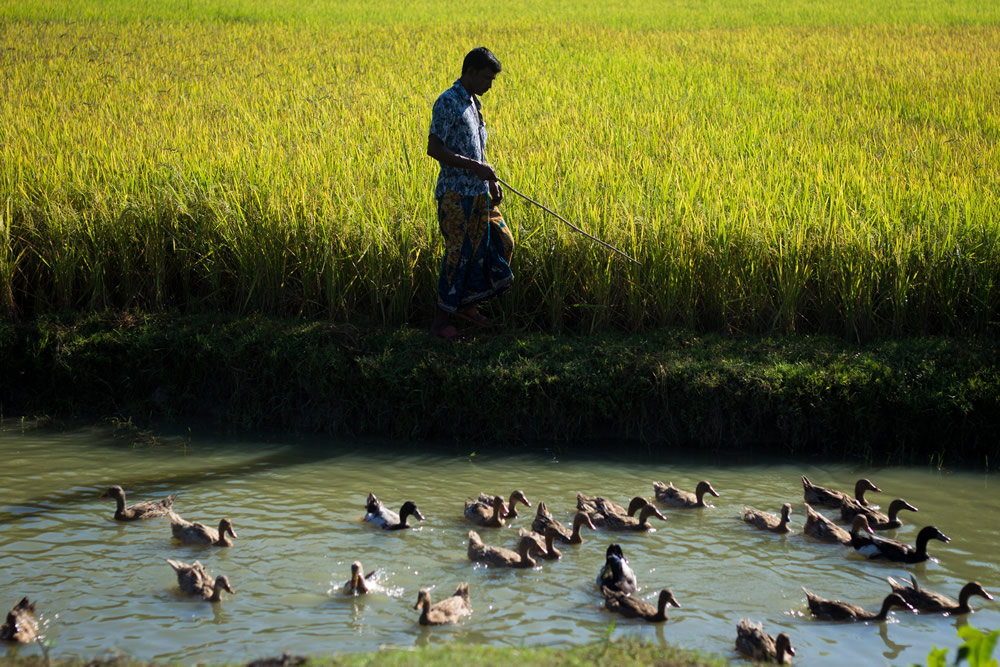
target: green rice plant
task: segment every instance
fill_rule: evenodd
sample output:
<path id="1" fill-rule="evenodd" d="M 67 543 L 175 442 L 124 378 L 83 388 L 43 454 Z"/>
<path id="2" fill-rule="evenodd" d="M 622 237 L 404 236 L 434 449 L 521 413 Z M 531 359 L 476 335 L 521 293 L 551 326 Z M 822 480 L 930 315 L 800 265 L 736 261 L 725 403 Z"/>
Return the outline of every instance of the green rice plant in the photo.
<path id="1" fill-rule="evenodd" d="M 437 165 L 424 155 L 431 104 L 456 76 L 468 47 L 487 41 L 504 63 L 504 72 L 485 101 L 492 158 L 503 179 L 643 262 L 629 266 L 508 192 L 504 212 L 516 238 L 514 287 L 490 307 L 509 326 L 590 332 L 606 328 L 636 330 L 671 325 L 730 332 L 830 332 L 856 339 L 915 332 L 994 333 L 1000 310 L 996 91 L 1000 90 L 1000 8 L 978 0 L 888 8 L 851 1 L 760 5 L 714 0 L 693 9 L 614 2 L 595 8 L 559 0 L 490 6 L 484 33 L 481 3 L 446 10 L 432 3 L 386 3 L 374 11 L 362 3 L 317 3 L 293 7 L 276 0 L 191 0 L 185 3 L 0 1 L 4 105 L 0 109 L 0 310 L 13 317 L 57 310 L 137 309 L 260 312 L 390 325 L 425 321 L 430 315 L 441 249 L 432 194 Z"/>

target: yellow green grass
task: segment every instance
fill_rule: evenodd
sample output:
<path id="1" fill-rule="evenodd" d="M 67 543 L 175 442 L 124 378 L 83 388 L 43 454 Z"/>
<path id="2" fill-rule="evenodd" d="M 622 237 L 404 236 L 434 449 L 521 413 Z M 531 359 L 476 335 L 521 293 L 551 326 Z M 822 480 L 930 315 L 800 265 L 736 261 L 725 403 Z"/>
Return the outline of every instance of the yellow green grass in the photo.
<path id="1" fill-rule="evenodd" d="M 613 327 L 632 331 L 671 324 L 732 332 L 830 332 L 857 338 L 918 332 L 994 333 L 1000 320 L 999 117 L 1000 7 L 991 2 L 909 3 L 900 9 L 849 1 L 659 3 L 471 2 L 459 9 L 435 2 L 343 3 L 226 0 L 155 3 L 0 1 L 0 312 L 11 318 L 53 311 L 102 309 L 259 311 L 395 326 L 429 319 L 441 250 L 432 193 L 438 167 L 424 154 L 431 104 L 458 75 L 462 56 L 472 45 L 487 44 L 499 55 L 505 70 L 484 100 L 493 163 L 503 179 L 640 260 L 630 266 L 509 193 L 503 208 L 517 239 L 515 287 L 492 307 L 509 326 L 584 331 Z"/>

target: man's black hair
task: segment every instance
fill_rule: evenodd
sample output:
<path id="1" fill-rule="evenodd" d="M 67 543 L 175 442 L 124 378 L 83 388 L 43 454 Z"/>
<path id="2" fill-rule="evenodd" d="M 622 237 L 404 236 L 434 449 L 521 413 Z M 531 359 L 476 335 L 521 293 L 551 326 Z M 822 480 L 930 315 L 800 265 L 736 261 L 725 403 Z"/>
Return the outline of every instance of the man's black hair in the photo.
<path id="1" fill-rule="evenodd" d="M 478 71 L 488 67 L 495 73 L 500 73 L 502 69 L 501 64 L 497 58 L 488 48 L 480 46 L 475 48 L 466 55 L 462 67 L 462 74 L 472 71 Z"/>

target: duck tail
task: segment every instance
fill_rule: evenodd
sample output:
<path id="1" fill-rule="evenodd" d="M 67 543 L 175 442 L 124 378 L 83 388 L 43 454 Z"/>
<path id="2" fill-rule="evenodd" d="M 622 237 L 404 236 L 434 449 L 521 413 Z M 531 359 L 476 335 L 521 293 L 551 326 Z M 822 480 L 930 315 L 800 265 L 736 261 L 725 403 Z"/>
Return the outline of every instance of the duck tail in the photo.
<path id="1" fill-rule="evenodd" d="M 807 489 L 812 487 L 813 485 L 804 474 L 801 477 L 801 482 L 802 480 L 803 487 Z"/>
<path id="2" fill-rule="evenodd" d="M 458 587 L 454 595 L 463 598 L 468 604 L 470 597 L 470 591 L 468 582 L 462 582 Z"/>

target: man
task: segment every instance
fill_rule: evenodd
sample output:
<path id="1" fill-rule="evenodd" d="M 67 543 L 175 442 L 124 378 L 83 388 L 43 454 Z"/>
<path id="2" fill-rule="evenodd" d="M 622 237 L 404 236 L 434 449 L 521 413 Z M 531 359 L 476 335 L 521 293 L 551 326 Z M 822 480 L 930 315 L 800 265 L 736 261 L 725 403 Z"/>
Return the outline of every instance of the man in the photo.
<path id="1" fill-rule="evenodd" d="M 445 240 L 445 252 L 440 273 L 432 334 L 445 339 L 458 339 L 463 335 L 450 320 L 454 317 L 481 327 L 490 327 L 491 321 L 476 308 L 476 304 L 509 288 L 514 279 L 509 264 L 513 250 L 513 237 L 496 207 L 502 202 L 503 193 L 494 170 L 486 160 L 487 131 L 481 112 L 480 96 L 489 91 L 501 68 L 500 62 L 488 48 L 478 47 L 469 52 L 464 59 L 461 77 L 437 99 L 433 107 L 427 151 L 441 166 L 436 188 L 439 226 Z"/>

